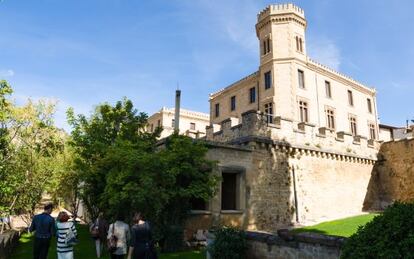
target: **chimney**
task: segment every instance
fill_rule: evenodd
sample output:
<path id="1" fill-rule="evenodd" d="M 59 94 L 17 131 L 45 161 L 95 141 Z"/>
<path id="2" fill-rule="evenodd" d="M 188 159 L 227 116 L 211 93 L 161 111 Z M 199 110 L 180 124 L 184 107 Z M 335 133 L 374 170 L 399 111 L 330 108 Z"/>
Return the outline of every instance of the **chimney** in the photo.
<path id="1" fill-rule="evenodd" d="M 174 132 L 175 130 L 178 134 L 179 132 L 179 128 L 180 110 L 180 105 L 181 91 L 177 89 L 176 91 L 175 100 L 175 117 Z"/>

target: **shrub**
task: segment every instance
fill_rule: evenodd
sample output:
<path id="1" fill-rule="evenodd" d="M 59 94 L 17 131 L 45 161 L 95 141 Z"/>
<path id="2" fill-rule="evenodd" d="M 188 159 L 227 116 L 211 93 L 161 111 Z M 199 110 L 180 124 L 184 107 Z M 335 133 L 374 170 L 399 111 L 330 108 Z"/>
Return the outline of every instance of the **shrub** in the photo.
<path id="1" fill-rule="evenodd" d="M 240 259 L 245 258 L 245 254 L 247 249 L 247 245 L 246 238 L 244 231 L 239 230 L 235 228 L 229 227 L 225 227 L 214 231 L 215 238 L 213 243 L 207 248 L 213 259 L 220 259 L 224 258 L 229 259 Z"/>
<path id="2" fill-rule="evenodd" d="M 342 250 L 341 258 L 345 259 L 350 258 L 414 258 L 413 250 L 414 244 L 414 203 L 401 203 L 397 202 L 386 209 L 382 215 L 376 217 L 364 226 L 359 227 L 358 231 L 347 240 Z"/>

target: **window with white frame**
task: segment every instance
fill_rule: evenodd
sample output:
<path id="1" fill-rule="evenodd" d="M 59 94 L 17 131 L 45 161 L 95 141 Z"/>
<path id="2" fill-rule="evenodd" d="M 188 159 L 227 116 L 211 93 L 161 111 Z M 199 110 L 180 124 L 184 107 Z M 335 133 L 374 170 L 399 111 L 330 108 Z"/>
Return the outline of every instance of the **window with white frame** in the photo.
<path id="1" fill-rule="evenodd" d="M 335 130 L 335 116 L 334 109 L 330 108 L 326 108 L 325 113 L 326 111 L 326 122 L 327 128 L 331 130 Z"/>
<path id="2" fill-rule="evenodd" d="M 300 122 L 308 122 L 309 117 L 308 110 L 308 103 L 305 101 L 299 101 L 299 116 Z"/>
<path id="3" fill-rule="evenodd" d="M 351 115 L 349 117 L 350 130 L 352 135 L 355 136 L 357 135 L 357 120 L 355 116 Z"/>
<path id="4" fill-rule="evenodd" d="M 369 123 L 369 133 L 370 139 L 374 140 L 375 138 L 376 140 L 376 131 L 375 124 L 373 123 Z"/>
<path id="5" fill-rule="evenodd" d="M 269 123 L 273 123 L 273 103 L 268 103 L 264 105 L 265 110 L 266 122 Z"/>

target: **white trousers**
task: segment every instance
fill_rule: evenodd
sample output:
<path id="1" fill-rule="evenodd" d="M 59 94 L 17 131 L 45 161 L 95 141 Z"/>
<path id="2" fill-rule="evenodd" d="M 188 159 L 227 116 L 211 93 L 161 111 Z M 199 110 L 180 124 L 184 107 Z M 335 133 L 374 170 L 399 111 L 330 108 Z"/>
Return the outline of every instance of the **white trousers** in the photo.
<path id="1" fill-rule="evenodd" d="M 72 252 L 60 253 L 58 253 L 58 259 L 72 259 L 74 258 L 73 251 Z"/>
<path id="2" fill-rule="evenodd" d="M 100 257 L 102 253 L 103 247 L 103 245 L 100 239 L 96 239 L 95 241 L 96 251 L 97 258 L 101 258 Z"/>

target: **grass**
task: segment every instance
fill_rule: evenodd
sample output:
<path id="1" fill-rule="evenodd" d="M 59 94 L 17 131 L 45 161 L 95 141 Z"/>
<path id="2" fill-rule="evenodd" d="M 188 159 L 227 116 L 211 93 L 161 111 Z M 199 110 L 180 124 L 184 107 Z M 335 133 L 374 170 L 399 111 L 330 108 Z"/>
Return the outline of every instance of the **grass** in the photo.
<path id="1" fill-rule="evenodd" d="M 337 220 L 324 222 L 316 225 L 300 228 L 294 230 L 295 233 L 306 232 L 312 232 L 330 235 L 349 237 L 356 232 L 359 226 L 362 226 L 371 221 L 374 217 L 379 214 L 365 214 L 361 215 L 342 219 Z"/>
<path id="2" fill-rule="evenodd" d="M 83 225 L 78 225 L 77 228 L 79 235 L 79 244 L 75 246 L 75 251 L 74 258 L 79 259 L 91 259 L 96 258 L 94 240 L 90 238 L 87 226 Z M 33 239 L 32 235 L 28 234 L 23 234 L 20 239 L 19 243 L 14 252 L 12 256 L 13 259 L 32 259 L 33 243 Z M 160 254 L 159 259 L 203 259 L 206 257 L 202 251 L 188 251 L 186 252 L 172 253 L 164 254 Z M 56 247 L 56 243 L 55 239 L 52 239 L 49 251 L 48 259 L 57 259 Z M 109 255 L 105 250 L 104 254 L 103 259 L 110 259 Z"/>

